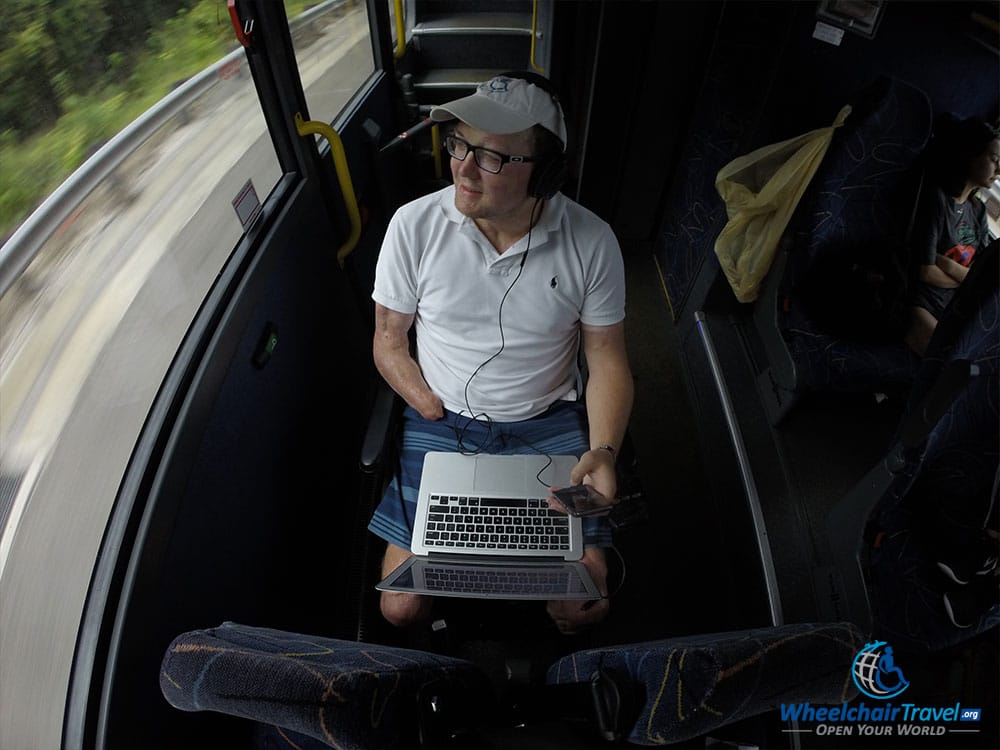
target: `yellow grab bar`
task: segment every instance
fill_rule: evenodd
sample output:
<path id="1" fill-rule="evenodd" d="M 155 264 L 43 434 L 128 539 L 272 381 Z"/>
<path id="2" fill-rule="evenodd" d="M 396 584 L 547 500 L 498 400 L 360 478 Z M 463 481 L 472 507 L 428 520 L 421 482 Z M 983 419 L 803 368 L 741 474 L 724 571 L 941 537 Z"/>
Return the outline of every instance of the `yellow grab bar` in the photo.
<path id="1" fill-rule="evenodd" d="M 394 58 L 398 59 L 402 57 L 405 52 L 406 43 L 405 34 L 403 0 L 394 0 L 393 4 L 394 8 L 396 34 L 397 38 L 394 53 Z"/>
<path id="2" fill-rule="evenodd" d="M 296 128 L 300 136 L 320 134 L 329 142 L 332 156 L 340 188 L 344 198 L 351 225 L 349 237 L 337 252 L 337 260 L 342 269 L 348 255 L 353 251 L 359 240 L 361 231 L 361 222 L 359 210 L 342 141 L 338 133 L 327 123 L 319 121 L 305 121 L 300 113 L 295 113 Z"/>
<path id="3" fill-rule="evenodd" d="M 537 30 L 538 0 L 534 0 L 532 4 L 532 24 L 531 31 L 530 54 L 530 61 L 531 67 L 539 73 L 544 74 L 545 70 L 535 62 L 535 57 Z"/>
<path id="4" fill-rule="evenodd" d="M 442 176 L 441 140 L 440 133 L 440 128 L 438 124 L 433 124 L 431 131 L 432 154 L 435 178 L 440 180 Z"/>

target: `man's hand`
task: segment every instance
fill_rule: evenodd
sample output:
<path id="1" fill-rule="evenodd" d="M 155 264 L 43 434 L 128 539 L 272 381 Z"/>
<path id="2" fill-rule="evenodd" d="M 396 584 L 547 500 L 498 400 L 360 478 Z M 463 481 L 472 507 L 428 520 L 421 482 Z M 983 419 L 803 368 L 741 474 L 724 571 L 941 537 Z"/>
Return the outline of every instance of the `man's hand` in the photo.
<path id="1" fill-rule="evenodd" d="M 574 634 L 580 630 L 596 624 L 605 618 L 610 610 L 610 603 L 606 597 L 599 600 L 552 600 L 547 603 L 546 610 L 555 623 L 560 632 L 567 635 Z M 586 548 L 581 561 L 589 572 L 602 596 L 607 597 L 607 564 L 604 550 L 596 547 Z"/>
<path id="2" fill-rule="evenodd" d="M 617 494 L 617 476 L 613 454 L 603 449 L 593 449 L 584 453 L 571 472 L 570 478 L 572 484 L 591 484 L 594 489 L 610 501 L 613 501 Z"/>

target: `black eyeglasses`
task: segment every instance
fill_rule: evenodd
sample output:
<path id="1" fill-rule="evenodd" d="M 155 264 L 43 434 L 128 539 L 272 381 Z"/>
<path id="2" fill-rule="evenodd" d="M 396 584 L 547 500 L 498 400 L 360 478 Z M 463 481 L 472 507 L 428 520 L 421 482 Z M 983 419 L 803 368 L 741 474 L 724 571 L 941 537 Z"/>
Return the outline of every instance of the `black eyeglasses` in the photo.
<path id="1" fill-rule="evenodd" d="M 504 154 L 484 147 L 473 146 L 466 141 L 453 135 L 445 136 L 444 144 L 450 156 L 460 161 L 464 160 L 471 151 L 478 167 L 487 172 L 495 174 L 500 172 L 505 163 L 527 163 L 539 161 L 537 157 Z"/>

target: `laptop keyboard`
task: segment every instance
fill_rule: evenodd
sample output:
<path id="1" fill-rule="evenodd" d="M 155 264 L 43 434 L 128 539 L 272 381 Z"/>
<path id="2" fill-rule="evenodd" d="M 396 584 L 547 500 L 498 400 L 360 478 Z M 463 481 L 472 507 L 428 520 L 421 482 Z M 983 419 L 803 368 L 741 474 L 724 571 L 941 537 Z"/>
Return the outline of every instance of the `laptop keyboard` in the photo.
<path id="1" fill-rule="evenodd" d="M 472 569 L 436 568 L 429 566 L 424 569 L 424 581 L 427 589 L 452 593 L 489 594 L 497 595 L 514 594 L 522 595 L 529 594 L 577 593 L 584 591 L 576 582 L 575 576 L 567 576 L 566 572 L 558 568 L 523 569 L 509 570 L 494 570 L 486 568 Z"/>
<path id="2" fill-rule="evenodd" d="M 424 539 L 425 546 L 444 549 L 528 550 L 533 549 L 556 551 L 568 550 L 570 546 L 569 520 L 566 515 L 549 507 L 543 498 L 503 498 L 442 495 L 431 495 Z"/>

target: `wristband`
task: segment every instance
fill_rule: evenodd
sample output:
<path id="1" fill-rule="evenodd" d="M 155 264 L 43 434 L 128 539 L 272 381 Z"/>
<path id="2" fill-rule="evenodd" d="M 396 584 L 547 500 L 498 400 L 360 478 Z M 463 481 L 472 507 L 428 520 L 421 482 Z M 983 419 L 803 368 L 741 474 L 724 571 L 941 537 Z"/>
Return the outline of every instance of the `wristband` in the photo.
<path id="1" fill-rule="evenodd" d="M 604 450 L 610 453 L 614 460 L 616 457 L 616 452 L 614 447 L 608 444 L 601 444 L 592 450 Z"/>

